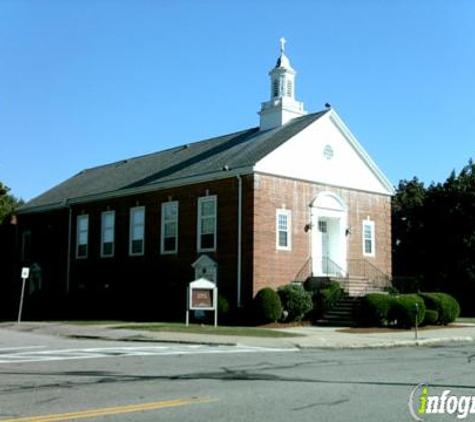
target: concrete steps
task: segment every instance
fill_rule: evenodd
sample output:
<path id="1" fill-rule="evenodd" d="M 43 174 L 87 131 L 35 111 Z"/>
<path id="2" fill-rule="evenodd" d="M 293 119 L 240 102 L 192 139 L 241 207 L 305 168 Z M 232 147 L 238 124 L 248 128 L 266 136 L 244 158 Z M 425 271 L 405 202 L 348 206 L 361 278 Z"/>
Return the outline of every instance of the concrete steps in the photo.
<path id="1" fill-rule="evenodd" d="M 360 298 L 346 297 L 345 298 L 337 302 L 331 309 L 327 311 L 321 319 L 316 322 L 318 326 L 347 327 L 351 327 L 356 326 L 356 319 L 355 317 L 360 305 Z"/>

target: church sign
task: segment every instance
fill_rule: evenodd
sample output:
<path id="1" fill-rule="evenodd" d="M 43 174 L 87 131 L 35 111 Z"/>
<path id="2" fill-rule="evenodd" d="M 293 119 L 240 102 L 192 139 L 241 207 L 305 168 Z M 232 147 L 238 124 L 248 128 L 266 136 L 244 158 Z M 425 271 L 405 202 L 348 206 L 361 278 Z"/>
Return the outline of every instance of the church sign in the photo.
<path id="1" fill-rule="evenodd" d="M 193 289 L 191 299 L 190 309 L 202 309 L 200 310 L 209 309 L 213 309 L 213 289 Z"/>
<path id="2" fill-rule="evenodd" d="M 217 296 L 218 296 L 216 284 L 204 278 L 200 278 L 190 283 L 188 288 L 187 295 L 186 325 L 189 325 L 189 310 L 198 311 L 214 311 L 215 314 L 214 325 L 217 326 Z"/>

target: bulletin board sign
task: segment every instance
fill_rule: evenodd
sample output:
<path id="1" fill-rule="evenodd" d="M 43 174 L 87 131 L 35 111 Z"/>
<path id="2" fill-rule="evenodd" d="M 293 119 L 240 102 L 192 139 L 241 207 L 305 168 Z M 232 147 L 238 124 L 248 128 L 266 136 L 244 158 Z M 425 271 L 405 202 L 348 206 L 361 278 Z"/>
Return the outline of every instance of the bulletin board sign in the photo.
<path id="1" fill-rule="evenodd" d="M 214 311 L 215 315 L 215 326 L 217 326 L 217 298 L 218 296 L 216 284 L 204 278 L 201 278 L 190 283 L 187 292 L 187 300 L 186 323 L 187 327 L 189 324 L 189 310 Z"/>

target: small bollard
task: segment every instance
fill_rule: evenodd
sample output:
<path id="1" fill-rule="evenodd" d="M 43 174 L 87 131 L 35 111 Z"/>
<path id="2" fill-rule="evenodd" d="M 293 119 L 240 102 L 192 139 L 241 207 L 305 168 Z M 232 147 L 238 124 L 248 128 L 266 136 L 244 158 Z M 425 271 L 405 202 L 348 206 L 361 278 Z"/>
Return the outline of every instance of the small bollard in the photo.
<path id="1" fill-rule="evenodd" d="M 417 342 L 418 338 L 418 312 L 419 308 L 417 302 L 415 305 L 416 310 L 415 319 L 415 339 Z"/>

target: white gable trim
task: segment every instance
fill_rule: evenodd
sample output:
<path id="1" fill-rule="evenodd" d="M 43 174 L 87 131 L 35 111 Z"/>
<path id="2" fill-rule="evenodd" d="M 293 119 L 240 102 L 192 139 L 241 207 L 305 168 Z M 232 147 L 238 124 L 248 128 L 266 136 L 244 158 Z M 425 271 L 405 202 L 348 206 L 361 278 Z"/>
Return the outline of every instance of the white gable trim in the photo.
<path id="1" fill-rule="evenodd" d="M 394 195 L 395 191 L 390 181 L 379 168 L 362 146 L 343 121 L 336 112 L 333 108 L 328 115 L 328 117 L 335 125 L 340 132 L 354 149 L 361 158 L 386 189 L 390 195 Z"/>
<path id="2" fill-rule="evenodd" d="M 301 180 L 326 185 L 391 196 L 394 195 L 394 190 L 390 182 L 378 167 L 333 109 L 300 131 L 259 160 L 254 166 L 254 173 L 261 173 Z M 326 157 L 325 152 L 326 147 L 330 149 L 331 153 L 330 157 Z M 333 147 L 336 147 L 335 156 L 333 156 Z M 324 144 L 328 136 L 328 145 Z M 345 174 L 349 171 L 358 173 Z"/>

